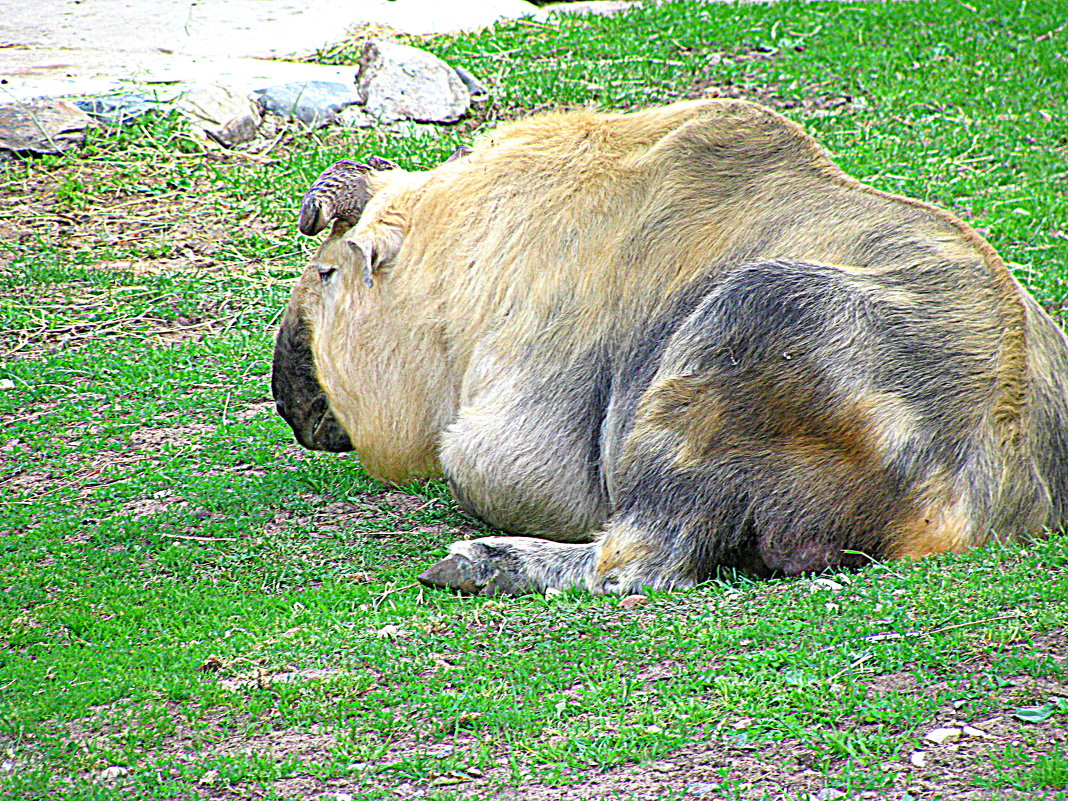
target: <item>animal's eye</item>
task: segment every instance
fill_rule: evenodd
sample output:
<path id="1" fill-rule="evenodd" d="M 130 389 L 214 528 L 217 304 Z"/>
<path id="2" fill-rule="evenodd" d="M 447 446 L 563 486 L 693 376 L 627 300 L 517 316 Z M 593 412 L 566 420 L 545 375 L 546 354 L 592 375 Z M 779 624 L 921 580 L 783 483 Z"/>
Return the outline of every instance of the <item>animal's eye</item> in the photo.
<path id="1" fill-rule="evenodd" d="M 320 278 L 323 283 L 327 282 L 332 275 L 338 270 L 334 265 L 320 264 L 318 270 Z"/>

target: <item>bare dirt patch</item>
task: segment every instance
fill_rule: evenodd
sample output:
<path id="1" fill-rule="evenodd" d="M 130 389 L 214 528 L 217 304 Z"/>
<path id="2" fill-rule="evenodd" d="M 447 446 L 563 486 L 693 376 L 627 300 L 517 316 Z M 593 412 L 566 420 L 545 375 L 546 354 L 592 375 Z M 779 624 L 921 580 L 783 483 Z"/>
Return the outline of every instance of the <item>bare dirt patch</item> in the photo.
<path id="1" fill-rule="evenodd" d="M 350 500 L 328 503 L 308 512 L 297 512 L 285 509 L 279 510 L 266 525 L 263 534 L 268 537 L 281 534 L 295 528 L 314 531 L 321 535 L 352 531 L 355 524 L 372 522 L 376 524 L 375 530 L 393 531 L 396 524 L 409 522 L 410 516 L 440 502 L 433 499 L 428 501 L 422 497 L 394 491 L 374 491 L 353 496 Z M 437 531 L 447 529 L 456 533 L 457 527 L 441 525 L 427 526 L 427 530 Z M 306 495 L 297 498 L 303 500 L 319 501 L 318 496 Z M 469 532 L 479 531 L 472 526 Z M 462 534 L 466 531 L 461 529 L 458 533 Z"/>
<path id="2" fill-rule="evenodd" d="M 0 450 L 0 468 L 9 467 L 11 471 L 0 482 L 0 487 L 27 498 L 36 498 L 67 488 L 77 488 L 79 501 L 89 500 L 95 489 L 112 481 L 112 476 L 138 464 L 159 462 L 159 452 L 166 446 L 196 450 L 203 447 L 203 438 L 215 431 L 215 425 L 203 423 L 189 423 L 184 425 L 137 428 L 117 448 L 119 437 L 112 447 L 104 447 L 97 451 L 75 472 L 58 474 L 44 469 L 28 467 L 19 469 L 15 460 L 24 447 L 19 440 L 7 451 Z M 74 426 L 63 438 L 69 446 L 75 444 L 84 436 L 92 436 L 96 427 L 91 421 Z M 156 510 L 155 504 L 167 502 L 158 498 L 133 501 L 128 511 L 137 516 L 144 516 Z"/>
<path id="3" fill-rule="evenodd" d="M 175 292 L 159 293 L 148 296 L 141 287 L 94 286 L 86 282 L 70 282 L 49 286 L 36 286 L 32 300 L 19 291 L 0 292 L 0 307 L 24 312 L 22 325 L 0 330 L 0 359 L 17 358 L 21 361 L 37 360 L 109 339 L 130 338 L 157 345 L 202 340 L 207 336 L 219 336 L 231 329 L 248 303 L 230 294 L 202 296 L 192 302 Z M 196 259 L 150 260 L 143 269 L 177 270 L 199 271 Z M 102 263 L 101 268 L 135 264 L 131 261 Z M 138 290 L 138 295 L 131 296 L 122 290 Z M 217 266 L 209 269 L 218 272 L 224 268 Z"/>

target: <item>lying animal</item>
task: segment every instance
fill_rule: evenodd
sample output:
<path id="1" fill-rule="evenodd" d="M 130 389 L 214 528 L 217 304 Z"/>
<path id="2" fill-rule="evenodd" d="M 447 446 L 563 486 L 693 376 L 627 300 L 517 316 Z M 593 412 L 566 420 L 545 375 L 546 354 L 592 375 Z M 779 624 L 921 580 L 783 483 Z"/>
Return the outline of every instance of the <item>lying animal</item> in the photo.
<path id="1" fill-rule="evenodd" d="M 294 289 L 277 339 L 272 386 L 279 410 L 305 448 L 357 452 L 368 472 L 388 482 L 442 474 L 468 512 L 516 536 L 460 542 L 420 580 L 473 593 L 520 593 L 579 586 L 597 594 L 691 586 L 721 567 L 791 575 L 888 558 L 963 551 L 997 536 L 1029 536 L 1065 524 L 1068 499 L 1068 344 L 1062 332 L 1017 282 L 988 243 L 951 213 L 867 187 L 843 173 L 798 125 L 744 101 L 684 102 L 630 114 L 552 113 L 504 125 L 464 156 L 424 173 L 342 161 L 324 174 L 303 201 L 301 229 L 311 235 L 332 222 L 332 230 Z"/>

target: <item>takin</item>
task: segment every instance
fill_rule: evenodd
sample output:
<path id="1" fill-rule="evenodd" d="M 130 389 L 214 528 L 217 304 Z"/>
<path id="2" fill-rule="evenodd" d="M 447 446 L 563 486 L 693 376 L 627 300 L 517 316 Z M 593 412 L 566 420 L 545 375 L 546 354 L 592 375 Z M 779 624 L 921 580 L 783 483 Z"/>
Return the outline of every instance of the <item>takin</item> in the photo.
<path id="1" fill-rule="evenodd" d="M 578 587 L 598 594 L 693 586 L 725 567 L 760 575 L 794 575 L 879 560 L 967 550 L 997 537 L 1022 539 L 1065 524 L 1068 511 L 1068 340 L 978 233 L 946 210 L 870 188 L 845 174 L 798 124 L 742 101 L 697 101 L 625 114 L 549 113 L 504 125 L 433 170 L 411 173 L 381 159 L 339 162 L 324 173 L 304 198 L 299 225 L 306 235 L 332 228 L 292 292 L 277 338 L 271 383 L 278 410 L 307 449 L 356 452 L 368 472 L 388 483 L 442 475 L 463 509 L 509 534 L 459 542 L 419 578 L 425 584 L 484 594 L 515 594 Z"/>

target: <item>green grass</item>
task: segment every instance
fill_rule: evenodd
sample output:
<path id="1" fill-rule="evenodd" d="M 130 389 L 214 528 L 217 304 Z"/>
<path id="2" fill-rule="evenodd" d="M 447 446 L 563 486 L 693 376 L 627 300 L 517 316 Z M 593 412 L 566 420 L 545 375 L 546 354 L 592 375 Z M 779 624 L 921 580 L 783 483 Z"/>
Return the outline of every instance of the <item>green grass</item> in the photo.
<path id="1" fill-rule="evenodd" d="M 458 511 L 440 483 L 387 490 L 367 478 L 352 457 L 301 452 L 270 407 L 268 380 L 273 327 L 311 242 L 296 235 L 299 196 L 323 167 L 340 157 L 376 153 L 411 167 L 431 167 L 484 126 L 540 108 L 578 106 L 623 109 L 711 94 L 757 98 L 806 125 L 849 172 L 877 186 L 946 205 L 983 230 L 1035 295 L 1058 314 L 1068 295 L 1068 36 L 1057 1 L 729 5 L 673 2 L 612 17 L 504 24 L 482 34 L 420 41 L 489 85 L 494 100 L 437 137 L 327 130 L 287 137 L 263 159 L 204 151 L 178 118 L 152 117 L 116 137 L 95 136 L 84 151 L 11 167 L 1 175 L 0 331 L 0 440 L 0 796 L 12 798 L 154 798 L 352 795 L 359 798 L 490 797 L 518 787 L 519 797 L 798 798 L 825 788 L 918 798 L 972 791 L 989 798 L 1062 797 L 1068 785 L 1064 712 L 1030 724 L 1012 713 L 1068 696 L 1068 536 L 1023 546 L 994 546 L 969 555 L 877 566 L 847 576 L 762 582 L 728 576 L 688 593 L 656 594 L 636 609 L 576 593 L 501 601 L 464 598 L 421 590 L 413 578 L 455 539 L 488 531 Z M 989 734 L 937 747 L 921 738 L 932 728 L 967 723 Z M 352 60 L 358 43 L 320 54 L 324 61 Z"/>

